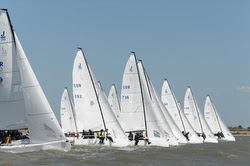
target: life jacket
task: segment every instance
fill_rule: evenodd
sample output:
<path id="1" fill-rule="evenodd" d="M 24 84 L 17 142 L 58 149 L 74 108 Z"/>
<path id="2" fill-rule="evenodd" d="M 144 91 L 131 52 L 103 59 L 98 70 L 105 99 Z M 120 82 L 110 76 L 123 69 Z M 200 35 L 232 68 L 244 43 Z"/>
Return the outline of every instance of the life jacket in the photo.
<path id="1" fill-rule="evenodd" d="M 102 134 L 103 133 L 99 131 L 97 134 L 97 138 L 101 138 Z"/>

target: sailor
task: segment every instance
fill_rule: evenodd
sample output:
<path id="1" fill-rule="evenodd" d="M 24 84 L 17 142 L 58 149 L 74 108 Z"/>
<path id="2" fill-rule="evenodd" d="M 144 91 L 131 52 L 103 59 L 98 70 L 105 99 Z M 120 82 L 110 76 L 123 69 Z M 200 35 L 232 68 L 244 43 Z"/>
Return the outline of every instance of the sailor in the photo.
<path id="1" fill-rule="evenodd" d="M 206 137 L 206 136 L 204 132 L 203 132 L 201 136 L 202 136 L 205 141 Z"/>
<path id="2" fill-rule="evenodd" d="M 189 132 L 185 133 L 183 130 L 182 133 L 186 138 L 189 142 L 189 136 L 188 138 Z"/>
<path id="3" fill-rule="evenodd" d="M 103 144 L 104 138 L 103 133 L 103 129 L 101 129 L 97 134 L 97 138 L 99 138 L 100 139 L 100 143 Z"/>
<path id="4" fill-rule="evenodd" d="M 88 133 L 84 130 L 83 129 L 82 134 L 83 139 L 87 139 L 88 137 Z"/>
<path id="5" fill-rule="evenodd" d="M 224 138 L 225 138 L 223 133 L 221 131 L 220 133 L 221 137 Z"/>
<path id="6" fill-rule="evenodd" d="M 135 141 L 135 146 L 138 145 L 140 134 L 138 131 L 135 135 L 135 139 L 134 137 Z"/>
<path id="7" fill-rule="evenodd" d="M 90 128 L 89 131 L 89 138 L 94 138 L 94 133 Z"/>
<path id="8" fill-rule="evenodd" d="M 110 134 L 109 132 L 108 134 L 108 129 L 104 130 L 106 131 L 106 138 L 108 139 L 113 143 L 115 143 L 112 138 Z"/>
<path id="9" fill-rule="evenodd" d="M 130 131 L 128 138 L 131 142 L 132 141 L 134 136 L 133 135 L 132 131 L 131 133 Z"/>

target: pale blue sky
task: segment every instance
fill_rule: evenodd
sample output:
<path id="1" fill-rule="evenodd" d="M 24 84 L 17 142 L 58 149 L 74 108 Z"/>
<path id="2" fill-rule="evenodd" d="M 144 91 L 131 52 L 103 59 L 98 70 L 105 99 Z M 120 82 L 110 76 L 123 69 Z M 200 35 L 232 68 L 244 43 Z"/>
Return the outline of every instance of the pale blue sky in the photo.
<path id="1" fill-rule="evenodd" d="M 227 125 L 231 126 L 242 125 L 246 127 L 250 127 L 250 4 L 249 0 L 215 0 L 211 1 L 189 0 L 128 0 L 124 1 L 114 0 L 44 0 L 40 1 L 28 0 L 0 0 L 0 7 L 8 9 L 15 30 L 37 77 L 56 115 L 59 115 L 60 98 L 65 86 L 72 90 L 72 68 L 77 46 L 83 47 L 88 61 L 97 79 L 101 81 L 106 94 L 113 83 L 117 86 L 119 93 L 121 85 L 123 71 L 131 49 L 136 52 L 138 59 L 142 59 L 156 90 L 160 93 L 164 78 L 168 79 L 178 99 L 183 104 L 184 95 L 188 86 L 191 86 L 201 110 L 203 111 L 206 95 L 209 94 Z"/>

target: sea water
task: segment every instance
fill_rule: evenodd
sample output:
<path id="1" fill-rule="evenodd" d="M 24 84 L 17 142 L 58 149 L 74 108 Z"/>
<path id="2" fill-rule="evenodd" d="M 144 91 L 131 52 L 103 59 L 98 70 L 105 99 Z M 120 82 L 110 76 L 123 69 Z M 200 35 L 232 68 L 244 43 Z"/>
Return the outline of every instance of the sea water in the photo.
<path id="1" fill-rule="evenodd" d="M 250 166 L 250 137 L 244 136 L 236 136 L 236 142 L 221 142 L 217 144 L 206 143 L 202 144 L 190 144 L 181 146 L 164 148 L 158 147 L 132 147 L 118 148 L 100 147 L 102 146 L 94 147 L 89 147 L 85 146 L 77 147 L 73 147 L 71 152 L 49 151 L 44 151 L 25 153 L 17 154 L 0 152 L 0 165 L 7 165 L 5 166 L 18 165 L 26 166 L 33 165 L 63 165 L 107 165 L 120 166 L 139 165 L 178 165 L 218 165 L 222 166 L 227 165 L 243 165 Z"/>

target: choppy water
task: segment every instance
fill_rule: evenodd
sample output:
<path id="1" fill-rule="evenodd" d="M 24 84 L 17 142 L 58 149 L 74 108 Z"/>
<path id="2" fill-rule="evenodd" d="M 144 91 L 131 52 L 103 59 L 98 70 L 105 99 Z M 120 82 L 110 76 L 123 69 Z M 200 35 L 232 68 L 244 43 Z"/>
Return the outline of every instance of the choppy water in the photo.
<path id="1" fill-rule="evenodd" d="M 0 152 L 0 165 L 20 165 L 24 166 L 35 165 L 117 165 L 121 166 L 136 165 L 203 165 L 250 165 L 250 137 L 242 136 L 236 137 L 236 142 L 221 142 L 218 144 L 212 144 L 186 145 L 182 146 L 165 148 L 155 147 L 133 147 L 119 148 L 97 147 L 74 147 L 71 152 L 66 153 L 57 151 L 43 151 L 28 153 L 18 154 L 6 153 Z"/>

